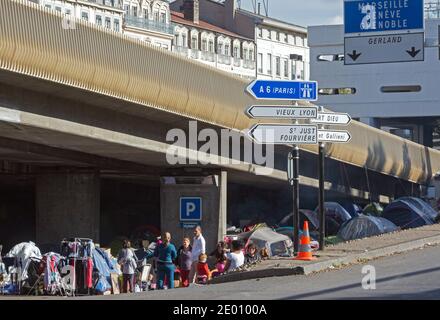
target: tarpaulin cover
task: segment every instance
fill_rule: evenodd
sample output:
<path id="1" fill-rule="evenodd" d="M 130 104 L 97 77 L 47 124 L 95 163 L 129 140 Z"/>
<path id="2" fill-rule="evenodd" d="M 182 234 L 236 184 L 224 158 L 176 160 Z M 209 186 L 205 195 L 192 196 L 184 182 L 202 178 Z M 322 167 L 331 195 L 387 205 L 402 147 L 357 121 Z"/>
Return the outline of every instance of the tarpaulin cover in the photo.
<path id="1" fill-rule="evenodd" d="M 338 233 L 339 237 L 346 241 L 351 240 L 364 238 L 386 233 L 397 231 L 398 227 L 390 221 L 384 218 L 370 216 L 364 215 L 360 215 L 344 223 Z"/>
<path id="2" fill-rule="evenodd" d="M 104 292 L 111 289 L 111 273 L 116 273 L 120 274 L 120 271 L 116 267 L 115 262 L 111 261 L 105 252 L 102 249 L 94 247 L 96 248 L 92 251 L 93 265 L 95 270 L 99 271 L 99 279 L 98 284 L 95 288 L 97 291 Z"/>
<path id="3" fill-rule="evenodd" d="M 18 263 L 21 263 L 22 271 L 22 280 L 26 280 L 28 277 L 27 271 L 30 261 L 31 263 L 31 258 L 42 259 L 41 253 L 38 247 L 36 247 L 35 243 L 31 242 L 24 242 L 14 246 L 8 253 L 5 257 L 16 258 Z"/>
<path id="4" fill-rule="evenodd" d="M 402 228 L 414 228 L 426 225 L 430 225 L 435 223 L 436 218 L 438 214 L 431 206 L 422 200 L 417 198 L 409 197 L 405 197 L 394 201 L 386 207 L 381 216 L 391 221 L 398 226 Z"/>
<path id="5" fill-rule="evenodd" d="M 291 240 L 288 236 L 280 234 L 267 227 L 263 227 L 258 229 L 251 234 L 249 238 L 249 243 L 254 243 L 259 249 L 263 248 L 267 249 L 270 257 L 275 256 L 284 256 L 292 254 L 292 247 L 293 245 Z"/>

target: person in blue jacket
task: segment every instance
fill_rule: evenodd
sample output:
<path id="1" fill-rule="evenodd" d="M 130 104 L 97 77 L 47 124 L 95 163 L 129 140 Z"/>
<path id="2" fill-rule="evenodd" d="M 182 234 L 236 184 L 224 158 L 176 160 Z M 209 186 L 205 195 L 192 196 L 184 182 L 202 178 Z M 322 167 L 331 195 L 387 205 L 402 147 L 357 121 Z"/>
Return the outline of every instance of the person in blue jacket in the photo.
<path id="1" fill-rule="evenodd" d="M 171 242 L 171 233 L 166 232 L 161 236 L 162 243 L 156 246 L 155 250 L 154 255 L 157 259 L 157 285 L 158 289 L 163 289 L 164 285 L 165 275 L 167 280 L 169 289 L 174 289 L 174 278 L 175 266 L 173 262 L 176 258 L 177 254 L 175 246 Z"/>

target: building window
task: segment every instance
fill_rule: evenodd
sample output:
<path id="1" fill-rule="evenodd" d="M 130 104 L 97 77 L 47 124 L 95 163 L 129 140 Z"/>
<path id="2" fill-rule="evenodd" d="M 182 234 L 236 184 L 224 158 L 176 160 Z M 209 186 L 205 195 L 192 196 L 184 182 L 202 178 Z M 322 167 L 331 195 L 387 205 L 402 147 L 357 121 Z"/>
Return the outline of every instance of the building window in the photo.
<path id="1" fill-rule="evenodd" d="M 54 8 L 56 9 L 55 10 L 59 12 L 62 12 L 62 8 L 58 6 Z"/>
<path id="2" fill-rule="evenodd" d="M 136 6 L 133 6 L 132 9 L 132 15 L 135 17 L 137 17 L 138 9 Z"/>
<path id="3" fill-rule="evenodd" d="M 196 36 L 193 36 L 191 40 L 191 48 L 197 50 L 198 48 L 198 40 Z"/>
<path id="4" fill-rule="evenodd" d="M 100 15 L 96 15 L 96 25 L 102 26 L 102 17 Z"/>
<path id="5" fill-rule="evenodd" d="M 218 44 L 217 51 L 218 54 L 223 54 L 223 43 L 219 42 Z"/>
<path id="6" fill-rule="evenodd" d="M 49 4 L 47 4 L 46 3 L 45 8 L 51 9 L 53 7 Z"/>
<path id="7" fill-rule="evenodd" d="M 239 54 L 239 48 L 238 46 L 234 46 L 233 51 L 233 55 L 235 58 L 239 58 L 240 57 Z"/>
<path id="8" fill-rule="evenodd" d="M 258 71 L 259 73 L 263 73 L 263 55 L 262 53 L 258 53 L 257 63 L 258 67 Z"/>
<path id="9" fill-rule="evenodd" d="M 262 33 L 262 28 L 257 28 L 257 34 L 259 38 L 262 38 L 263 32 Z"/>
<path id="10" fill-rule="evenodd" d="M 105 18 L 105 27 L 109 29 L 111 29 L 111 22 L 110 18 Z"/>
<path id="11" fill-rule="evenodd" d="M 276 40 L 279 41 L 280 41 L 280 33 L 278 32 L 276 32 Z"/>
<path id="12" fill-rule="evenodd" d="M 224 53 L 225 55 L 229 56 L 230 54 L 230 46 L 229 44 L 225 44 Z"/>
<path id="13" fill-rule="evenodd" d="M 268 30 L 268 39 L 272 39 L 272 31 L 270 30 Z"/>
<path id="14" fill-rule="evenodd" d="M 148 10 L 147 9 L 143 9 L 143 15 L 145 19 L 148 19 L 149 17 Z"/>
<path id="15" fill-rule="evenodd" d="M 248 60 L 248 49 L 243 49 L 243 58 L 244 60 Z"/>
<path id="16" fill-rule="evenodd" d="M 275 60 L 276 58 L 276 75 L 279 76 L 281 75 L 280 64 L 280 57 L 276 57 Z"/>
<path id="17" fill-rule="evenodd" d="M 269 75 L 270 74 L 271 76 L 272 72 L 272 66 L 273 62 L 272 58 L 272 54 L 267 54 L 268 67 L 267 71 Z"/>
<path id="18" fill-rule="evenodd" d="M 166 13 L 161 13 L 160 17 L 160 21 L 163 23 L 164 23 L 168 22 L 166 20 Z"/>
<path id="19" fill-rule="evenodd" d="M 71 10 L 70 9 L 66 9 L 65 12 L 66 15 L 71 15 Z"/>
<path id="20" fill-rule="evenodd" d="M 284 59 L 283 64 L 284 62 L 284 77 L 286 78 L 290 77 L 289 76 L 288 60 L 287 59 Z"/>
<path id="21" fill-rule="evenodd" d="M 81 18 L 86 21 L 90 20 L 89 19 L 89 16 L 87 12 L 82 12 L 81 14 Z"/>
<path id="22" fill-rule="evenodd" d="M 155 12 L 154 15 L 154 20 L 158 22 L 159 22 L 159 12 Z"/>
<path id="23" fill-rule="evenodd" d="M 214 53 L 214 43 L 211 39 L 209 42 L 209 44 L 208 51 Z"/>
<path id="24" fill-rule="evenodd" d="M 249 51 L 249 60 L 254 61 L 254 51 L 255 50 L 251 49 Z"/>
<path id="25" fill-rule="evenodd" d="M 204 39 L 202 41 L 202 51 L 207 51 L 208 47 L 207 46 L 207 41 L 208 40 Z"/>
<path id="26" fill-rule="evenodd" d="M 120 30 L 120 26 L 119 21 L 120 20 L 116 19 L 114 21 L 114 31 L 119 32 Z"/>
<path id="27" fill-rule="evenodd" d="M 129 5 L 125 5 L 125 8 L 124 9 L 126 14 L 129 15 L 129 9 L 130 9 Z"/>
<path id="28" fill-rule="evenodd" d="M 182 34 L 182 47 L 187 47 L 187 38 L 186 34 Z"/>

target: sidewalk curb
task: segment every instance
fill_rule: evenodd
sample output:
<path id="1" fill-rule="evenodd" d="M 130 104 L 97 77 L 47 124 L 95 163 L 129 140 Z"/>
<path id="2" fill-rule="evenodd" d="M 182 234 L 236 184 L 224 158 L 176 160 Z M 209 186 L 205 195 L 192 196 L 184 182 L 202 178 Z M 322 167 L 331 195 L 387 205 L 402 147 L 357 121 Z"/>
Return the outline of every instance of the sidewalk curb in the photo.
<path id="1" fill-rule="evenodd" d="M 212 279 L 208 284 L 215 284 L 271 277 L 276 277 L 296 275 L 306 275 L 345 265 L 356 264 L 378 258 L 422 248 L 428 245 L 436 245 L 440 244 L 440 235 L 420 239 L 389 246 L 360 253 L 350 253 L 344 257 L 336 258 L 320 262 L 317 262 L 300 266 L 284 267 L 277 267 L 260 270 L 253 270 L 245 272 L 238 272 Z"/>

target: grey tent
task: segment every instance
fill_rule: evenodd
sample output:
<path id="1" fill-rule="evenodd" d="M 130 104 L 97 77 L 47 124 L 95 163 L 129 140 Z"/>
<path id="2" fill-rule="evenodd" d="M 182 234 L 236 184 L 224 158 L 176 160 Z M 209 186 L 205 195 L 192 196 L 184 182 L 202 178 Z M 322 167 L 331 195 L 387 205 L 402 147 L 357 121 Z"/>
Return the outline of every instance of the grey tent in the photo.
<path id="1" fill-rule="evenodd" d="M 293 252 L 293 245 L 291 240 L 288 236 L 280 234 L 267 227 L 262 227 L 253 232 L 250 236 L 248 240 L 248 244 L 251 243 L 255 244 L 259 249 L 266 248 L 270 257 L 275 256 L 292 256 Z"/>
<path id="2" fill-rule="evenodd" d="M 365 215 L 360 215 L 344 223 L 341 227 L 338 233 L 339 237 L 346 241 L 351 240 L 364 238 L 386 233 L 397 231 L 398 227 L 393 223 L 385 218 L 369 216 Z"/>

